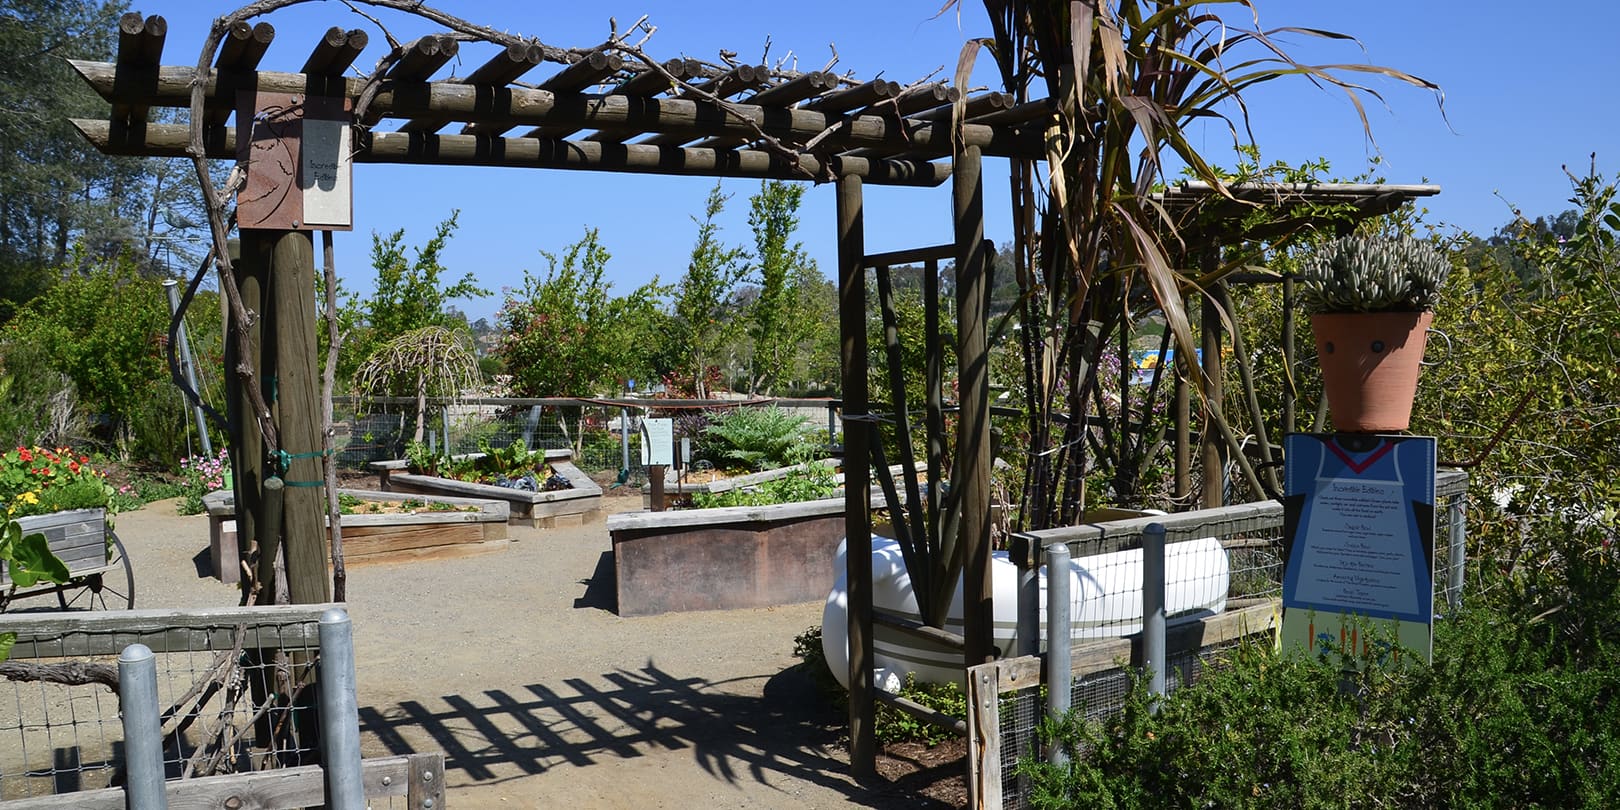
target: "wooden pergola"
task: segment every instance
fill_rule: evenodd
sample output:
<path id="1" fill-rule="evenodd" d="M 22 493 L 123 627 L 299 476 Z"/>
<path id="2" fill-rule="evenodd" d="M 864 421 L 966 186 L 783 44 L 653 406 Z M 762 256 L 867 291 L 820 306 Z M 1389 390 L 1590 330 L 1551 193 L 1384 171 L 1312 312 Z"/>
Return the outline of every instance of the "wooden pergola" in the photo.
<path id="1" fill-rule="evenodd" d="M 848 545 L 851 759 L 856 772 L 870 772 L 874 758 L 870 474 L 877 419 L 868 412 L 866 269 L 900 262 L 904 255 L 866 255 L 862 192 L 866 184 L 930 187 L 953 182 L 954 243 L 914 251 L 932 262 L 955 261 L 960 408 L 951 478 L 960 502 L 959 536 L 966 562 L 965 665 L 982 663 L 993 654 L 989 579 L 990 455 L 987 356 L 988 278 L 992 249 L 984 237 L 981 161 L 986 155 L 1038 161 L 1051 106 L 1041 101 L 1014 107 L 1007 93 L 971 94 L 939 81 L 906 87 L 881 79 L 862 82 L 824 72 L 793 72 L 746 64 L 706 64 L 684 58 L 651 64 L 627 47 L 560 49 L 516 37 L 494 38 L 495 52 L 465 76 L 434 78 L 470 38 L 464 34 L 426 35 L 391 51 L 371 77 L 345 76 L 369 41 L 364 31 L 333 28 L 313 44 L 299 73 L 257 69 L 275 35 L 270 23 L 237 21 L 224 28 L 210 67 L 162 64 L 167 25 L 162 18 L 127 14 L 121 22 L 116 62 L 71 64 L 111 106 L 108 118 L 72 122 L 95 147 L 107 154 L 199 158 L 235 158 L 248 152 L 265 97 L 281 100 L 275 115 L 341 117 L 352 137 L 352 162 L 515 167 L 831 182 L 837 189 L 837 230 Z M 238 289 L 252 328 L 227 338 L 227 385 L 242 559 L 260 558 L 259 570 L 272 578 L 275 549 L 282 546 L 291 601 L 320 603 L 331 598 L 322 525 L 318 386 L 313 226 L 294 213 L 267 227 L 240 230 L 241 253 L 221 285 Z M 193 107 L 193 87 L 201 85 L 201 116 L 184 125 L 150 121 L 151 107 Z M 286 483 L 280 511 L 265 494 L 281 478 Z M 946 447 L 943 435 L 930 435 L 930 449 Z M 248 162 L 249 188 L 258 165 Z"/>

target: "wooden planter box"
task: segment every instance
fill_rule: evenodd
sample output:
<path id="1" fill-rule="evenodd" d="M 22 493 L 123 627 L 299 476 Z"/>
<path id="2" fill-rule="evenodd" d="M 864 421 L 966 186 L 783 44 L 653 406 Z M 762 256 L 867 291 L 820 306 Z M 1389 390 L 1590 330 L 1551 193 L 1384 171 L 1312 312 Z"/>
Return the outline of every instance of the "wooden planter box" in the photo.
<path id="1" fill-rule="evenodd" d="M 600 508 L 602 493 L 600 487 L 570 461 L 571 451 L 553 450 L 546 453 L 547 462 L 554 471 L 569 481 L 571 489 L 542 492 L 528 492 L 502 487 L 408 473 L 408 462 L 404 460 L 373 462 L 370 466 L 379 473 L 382 491 L 389 492 L 505 501 L 509 507 L 509 522 L 514 525 L 545 528 L 583 524 L 587 516 Z"/>
<path id="2" fill-rule="evenodd" d="M 50 549 L 67 567 L 71 575 L 75 576 L 100 570 L 108 566 L 108 551 L 106 510 L 102 508 L 72 510 L 17 518 L 24 536 L 36 533 L 44 533 Z M 0 588 L 10 588 L 11 582 L 3 564 L 0 564 Z"/>
<path id="3" fill-rule="evenodd" d="M 456 557 L 501 550 L 508 545 L 508 505 L 504 501 L 458 498 L 429 495 L 411 495 L 419 500 L 475 507 L 479 511 L 423 512 L 412 514 L 351 514 L 341 516 L 345 564 L 362 564 L 372 562 L 396 562 Z M 210 553 L 214 575 L 227 584 L 240 581 L 239 551 L 235 528 L 234 495 L 227 491 L 216 491 L 203 498 L 210 522 Z M 402 495 L 368 490 L 341 489 L 339 493 L 370 501 L 401 500 Z"/>
<path id="4" fill-rule="evenodd" d="M 844 499 L 840 498 L 780 505 L 615 514 L 606 518 L 613 549 L 619 615 L 640 616 L 670 612 L 761 607 L 824 600 L 832 587 L 834 553 L 844 534 Z"/>

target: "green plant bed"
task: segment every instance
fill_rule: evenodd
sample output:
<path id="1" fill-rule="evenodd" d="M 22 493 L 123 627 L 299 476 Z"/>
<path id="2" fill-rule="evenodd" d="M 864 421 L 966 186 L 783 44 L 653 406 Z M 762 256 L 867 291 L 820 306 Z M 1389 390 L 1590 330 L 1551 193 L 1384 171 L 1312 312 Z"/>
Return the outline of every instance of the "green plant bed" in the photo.
<path id="1" fill-rule="evenodd" d="M 412 462 L 408 459 L 374 462 L 368 465 L 379 474 L 382 491 L 394 493 L 405 493 L 504 501 L 508 506 L 510 524 L 545 528 L 560 525 L 578 525 L 589 514 L 600 508 L 602 489 L 573 463 L 568 449 L 531 452 L 540 459 L 529 468 L 537 480 L 557 478 L 566 483 L 567 487 L 548 490 L 532 491 L 500 486 L 480 480 L 467 480 L 439 475 L 412 472 Z M 487 454 L 471 454 L 456 459 L 476 462 Z"/>
<path id="2" fill-rule="evenodd" d="M 510 543 L 508 528 L 509 505 L 506 501 L 425 495 L 407 496 L 369 490 L 341 489 L 339 493 L 345 563 L 396 562 L 464 556 L 503 549 Z M 239 555 L 235 532 L 235 506 L 233 493 L 223 490 L 210 493 L 202 499 L 210 520 L 210 553 L 214 575 L 229 584 L 239 579 Z"/>

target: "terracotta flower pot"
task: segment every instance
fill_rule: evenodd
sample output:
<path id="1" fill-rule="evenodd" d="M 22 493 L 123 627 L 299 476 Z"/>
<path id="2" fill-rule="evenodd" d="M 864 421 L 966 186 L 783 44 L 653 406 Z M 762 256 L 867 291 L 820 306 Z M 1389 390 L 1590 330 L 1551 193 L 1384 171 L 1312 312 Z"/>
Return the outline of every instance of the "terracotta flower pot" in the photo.
<path id="1" fill-rule="evenodd" d="M 1377 313 L 1328 313 L 1311 315 L 1325 390 L 1335 430 L 1345 432 L 1390 432 L 1408 429 L 1428 327 L 1432 321 L 1432 312 L 1381 312 Z"/>

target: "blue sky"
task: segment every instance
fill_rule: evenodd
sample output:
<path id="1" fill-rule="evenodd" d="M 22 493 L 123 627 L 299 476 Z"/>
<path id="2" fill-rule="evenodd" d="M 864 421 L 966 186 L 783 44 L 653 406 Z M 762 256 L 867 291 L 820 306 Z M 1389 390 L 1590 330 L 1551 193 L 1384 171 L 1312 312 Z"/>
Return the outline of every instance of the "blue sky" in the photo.
<path id="1" fill-rule="evenodd" d="M 1531 216 L 1563 210 L 1570 191 L 1560 165 L 1582 173 L 1597 150 L 1600 171 L 1614 175 L 1617 114 L 1611 84 L 1620 73 L 1620 2 L 1586 0 L 1558 3 L 1555 17 L 1507 0 L 1361 0 L 1333 3 L 1310 0 L 1260 0 L 1262 26 L 1307 26 L 1354 34 L 1366 48 L 1290 35 L 1282 39 L 1295 58 L 1310 63 L 1368 62 L 1399 68 L 1441 84 L 1445 92 L 1445 119 L 1429 92 L 1388 81 L 1372 81 L 1388 104 L 1367 100 L 1376 146 L 1365 139 L 1353 109 L 1341 94 L 1289 81 L 1248 94 L 1253 127 L 1265 160 L 1304 161 L 1325 155 L 1337 176 L 1355 175 L 1380 153 L 1388 182 L 1437 182 L 1444 193 L 1427 201 L 1430 221 L 1487 233 L 1510 218 L 1509 201 Z M 607 274 L 621 293 L 655 276 L 672 282 L 683 272 L 710 181 L 694 178 L 510 169 L 362 165 L 355 168 L 355 231 L 336 238 L 338 267 L 348 289 L 369 289 L 371 233 L 405 228 L 409 244 L 425 242 L 437 223 L 459 207 L 461 227 L 443 257 L 455 274 L 471 270 L 496 296 L 456 304 L 475 318 L 495 313 L 502 288 L 520 286 L 523 272 L 544 273 L 543 251 L 559 252 L 593 226 L 612 255 Z M 837 71 L 907 83 L 937 70 L 948 79 L 964 42 L 991 33 L 980 3 L 935 16 L 943 0 L 829 0 L 815 4 L 632 0 L 514 3 L 443 0 L 435 5 L 463 18 L 565 47 L 585 47 L 606 40 L 611 16 L 624 28 L 645 14 L 658 29 L 645 48 L 660 60 L 682 55 L 713 61 L 722 47 L 758 62 L 769 38 L 772 63 L 792 51 L 800 69 L 820 69 L 838 51 Z M 936 190 L 868 188 L 866 223 L 869 250 L 891 250 L 949 241 L 949 185 Z M 374 26 L 334 0 L 319 0 L 272 13 L 278 36 L 262 67 L 296 71 L 321 31 L 331 26 L 366 29 L 373 43 L 355 64 L 367 72 L 384 53 L 384 39 Z M 140 13 L 165 15 L 171 27 L 164 62 L 195 64 L 209 21 L 238 4 L 171 0 L 138 4 Z M 805 195 L 798 238 L 827 275 L 835 269 L 833 190 L 814 185 Z M 988 235 L 1000 242 L 1010 237 L 1004 162 L 991 160 L 986 176 Z M 759 182 L 732 180 L 723 189 L 734 196 L 722 221 L 722 239 L 747 245 L 746 201 Z M 1225 130 L 1212 126 L 1195 139 L 1218 162 L 1230 164 Z M 403 41 L 430 30 L 416 20 L 379 10 L 375 12 Z M 487 58 L 486 50 L 464 47 L 457 73 L 464 74 Z M 985 54 L 975 82 L 991 84 L 995 75 Z"/>

